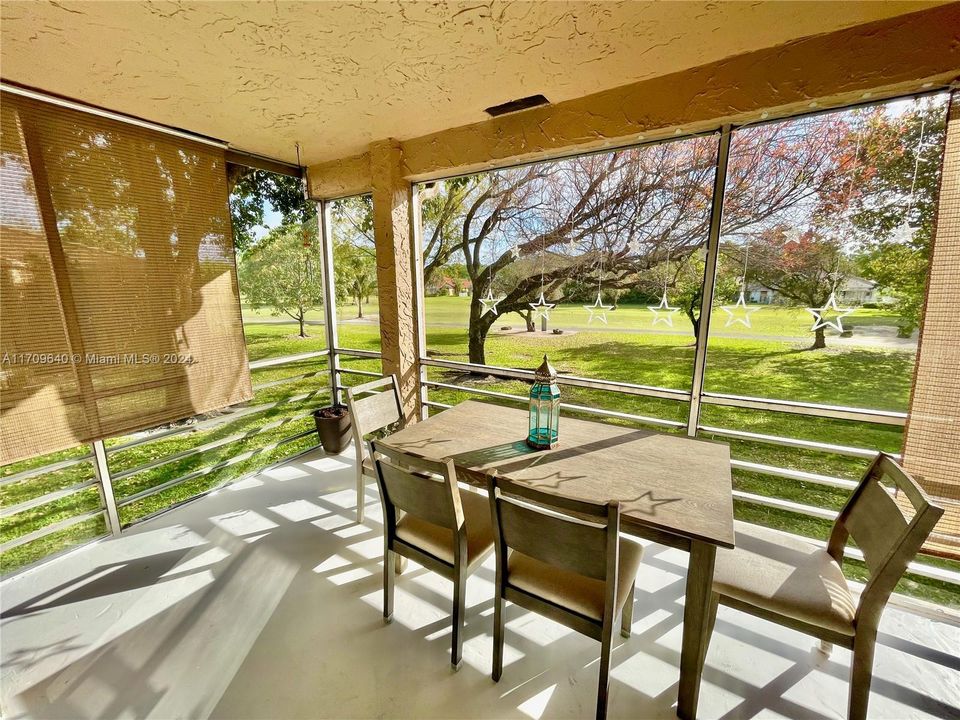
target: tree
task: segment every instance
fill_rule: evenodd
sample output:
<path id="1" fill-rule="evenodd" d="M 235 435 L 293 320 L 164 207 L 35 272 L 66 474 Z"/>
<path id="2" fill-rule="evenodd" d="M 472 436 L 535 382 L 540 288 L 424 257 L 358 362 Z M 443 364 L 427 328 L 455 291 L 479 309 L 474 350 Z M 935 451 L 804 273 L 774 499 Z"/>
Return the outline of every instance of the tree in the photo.
<path id="1" fill-rule="evenodd" d="M 818 235 L 812 231 L 805 232 L 794 242 L 785 242 L 784 228 L 778 228 L 761 236 L 751 252 L 754 259 L 752 272 L 758 281 L 782 295 L 806 307 L 819 308 L 825 305 L 834 289 L 841 284 L 848 273 L 850 262 L 843 252 L 840 243 L 835 239 Z M 826 348 L 825 328 L 818 322 L 813 343 L 809 350 Z"/>
<path id="2" fill-rule="evenodd" d="M 334 259 L 335 286 L 337 290 L 338 299 L 351 298 L 357 305 L 357 318 L 363 318 L 363 300 L 376 290 L 377 284 L 375 261 L 371 253 L 346 241 L 335 241 L 333 253 Z"/>
<path id="3" fill-rule="evenodd" d="M 305 199 L 302 182 L 297 178 L 239 165 L 229 164 L 228 169 L 228 183 L 230 190 L 230 205 L 234 245 L 240 251 L 256 244 L 255 228 L 265 225 L 265 207 L 268 203 L 281 217 L 280 225 L 308 224 L 315 222 L 316 216 L 315 205 Z"/>
<path id="4" fill-rule="evenodd" d="M 602 271 L 604 288 L 612 292 L 662 281 L 662 268 L 693 268 L 683 262 L 705 242 L 708 233 L 717 144 L 712 136 L 491 172 L 437 184 L 424 200 L 424 275 L 453 262 L 463 262 L 472 284 L 468 345 L 470 362 L 484 364 L 486 334 L 498 317 L 485 310 L 479 300 L 490 291 L 503 296 L 498 313 L 519 312 L 530 323 L 529 304 L 542 291 L 551 302 L 567 302 L 565 290 L 596 284 Z M 760 126 L 738 136 L 727 185 L 724 233 L 733 240 L 760 232 L 765 221 L 817 196 L 839 170 L 829 151 L 843 135 L 844 123 L 817 118 L 815 132 L 791 132 L 779 125 Z M 698 329 L 698 304 L 691 295 L 689 316 Z"/>
<path id="5" fill-rule="evenodd" d="M 844 141 L 846 148 L 860 146 L 862 159 L 853 178 L 857 191 L 851 199 L 851 221 L 860 234 L 863 249 L 858 258 L 859 271 L 896 296 L 900 335 L 909 336 L 920 323 L 933 234 L 946 123 L 946 101 L 942 98 L 925 98 L 900 115 L 876 111 L 867 114 L 860 133 L 852 131 Z M 898 230 L 906 222 L 913 226 L 912 234 L 903 235 Z"/>
<path id="6" fill-rule="evenodd" d="M 308 224 L 282 224 L 269 232 L 266 237 L 242 254 L 239 266 L 239 280 L 247 300 L 256 308 L 269 307 L 275 315 L 284 314 L 299 322 L 299 337 L 307 337 L 305 330 L 305 316 L 308 311 L 322 307 L 323 299 L 322 274 L 320 270 L 316 223 Z"/>
<path id="7" fill-rule="evenodd" d="M 332 206 L 331 239 L 333 244 L 335 285 L 338 299 L 343 300 L 349 298 L 357 303 L 357 318 L 363 318 L 363 302 L 377 288 L 372 199 L 369 194 L 337 200 Z"/>

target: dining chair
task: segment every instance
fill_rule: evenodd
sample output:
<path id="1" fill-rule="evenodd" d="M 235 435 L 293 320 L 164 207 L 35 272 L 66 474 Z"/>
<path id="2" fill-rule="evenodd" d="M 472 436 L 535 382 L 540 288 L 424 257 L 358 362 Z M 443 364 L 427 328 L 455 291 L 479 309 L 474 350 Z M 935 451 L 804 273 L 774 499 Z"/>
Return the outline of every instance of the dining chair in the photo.
<path id="1" fill-rule="evenodd" d="M 373 440 L 372 453 L 384 515 L 384 547 L 383 616 L 386 623 L 393 618 L 395 558 L 404 556 L 453 581 L 453 603 L 451 665 L 459 670 L 462 660 L 462 639 L 465 610 L 466 580 L 493 550 L 493 537 L 488 500 L 479 493 L 460 493 L 453 461 L 449 459 L 441 462 L 419 458 Z"/>
<path id="2" fill-rule="evenodd" d="M 502 673 L 505 624 L 504 603 L 508 601 L 540 614 L 601 642 L 597 711 L 597 719 L 606 717 L 613 629 L 619 619 L 622 637 L 630 636 L 635 582 L 642 555 L 642 545 L 619 535 L 620 513 L 619 502 L 597 503 L 569 498 L 535 489 L 497 477 L 490 477 L 488 483 L 496 556 L 494 623 L 493 680 L 499 681 Z"/>
<path id="3" fill-rule="evenodd" d="M 767 528 L 736 522 L 735 549 L 717 551 L 707 635 L 712 633 L 719 603 L 817 637 L 827 650 L 835 643 L 853 650 L 847 710 L 849 720 L 866 719 L 878 625 L 887 599 L 943 513 L 898 463 L 885 454 L 878 454 L 835 520 L 826 548 Z M 857 602 L 851 593 L 842 570 L 844 550 L 850 537 L 862 552 L 870 576 Z"/>
<path id="4" fill-rule="evenodd" d="M 346 399 L 351 418 L 352 431 L 356 455 L 357 490 L 357 523 L 364 523 L 364 494 L 365 478 L 376 479 L 376 474 L 365 437 L 386 427 L 398 423 L 398 430 L 404 426 L 404 418 L 402 413 L 398 383 L 395 375 L 390 375 L 346 389 Z"/>

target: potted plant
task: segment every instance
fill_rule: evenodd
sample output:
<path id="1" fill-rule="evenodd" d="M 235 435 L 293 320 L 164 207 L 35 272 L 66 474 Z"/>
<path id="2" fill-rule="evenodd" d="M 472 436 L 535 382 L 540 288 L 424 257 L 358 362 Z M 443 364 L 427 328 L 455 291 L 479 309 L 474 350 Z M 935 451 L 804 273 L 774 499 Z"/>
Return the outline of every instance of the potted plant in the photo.
<path id="1" fill-rule="evenodd" d="M 321 445 L 327 454 L 338 454 L 344 450 L 350 442 L 351 420 L 348 408 L 344 405 L 332 405 L 318 409 L 312 413 Z"/>

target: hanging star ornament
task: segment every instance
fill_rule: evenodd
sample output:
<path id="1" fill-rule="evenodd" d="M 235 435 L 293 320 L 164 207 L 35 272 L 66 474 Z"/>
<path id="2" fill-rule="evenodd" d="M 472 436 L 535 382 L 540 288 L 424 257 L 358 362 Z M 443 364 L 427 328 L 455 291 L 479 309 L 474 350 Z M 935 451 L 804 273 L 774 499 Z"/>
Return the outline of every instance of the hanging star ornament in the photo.
<path id="1" fill-rule="evenodd" d="M 642 243 L 637 239 L 632 239 L 627 242 L 627 247 L 630 254 L 635 255 L 640 255 L 642 248 Z"/>
<path id="2" fill-rule="evenodd" d="M 494 316 L 498 315 L 497 305 L 504 299 L 503 295 L 497 298 L 493 298 L 492 288 L 488 286 L 487 295 L 479 300 L 482 305 L 484 313 L 488 312 L 492 312 Z"/>
<path id="3" fill-rule="evenodd" d="M 796 228 L 793 228 L 784 233 L 784 246 L 794 243 L 799 244 L 802 234 L 800 230 Z"/>
<path id="4" fill-rule="evenodd" d="M 844 330 L 842 323 L 842 318 L 852 313 L 854 308 L 842 308 L 838 307 L 834 291 L 831 293 L 827 301 L 821 308 L 805 308 L 814 316 L 814 322 L 810 331 L 815 331 L 821 328 L 829 327 L 843 334 Z M 835 317 L 829 319 L 825 316 L 831 312 L 836 313 Z"/>
<path id="5" fill-rule="evenodd" d="M 670 327 L 673 327 L 673 321 L 672 314 L 678 311 L 679 308 L 669 306 L 666 292 L 665 290 L 658 306 L 649 306 L 646 308 L 654 314 L 652 325 L 656 325 L 659 321 Z"/>
<path id="6" fill-rule="evenodd" d="M 594 304 L 589 306 L 585 305 L 582 307 L 589 312 L 588 325 L 591 324 L 593 319 L 597 319 L 605 324 L 608 324 L 606 312 L 613 309 L 612 305 L 608 306 L 604 305 L 602 301 L 601 294 L 598 292 L 596 299 Z"/>
<path id="7" fill-rule="evenodd" d="M 737 322 L 748 328 L 751 328 L 750 315 L 760 308 L 747 306 L 745 302 L 745 295 L 742 289 L 735 304 L 731 306 L 722 306 L 721 308 L 728 316 L 725 323 L 725 327 L 729 327 Z"/>
<path id="8" fill-rule="evenodd" d="M 533 319 L 535 322 L 540 316 L 548 320 L 549 320 L 549 311 L 555 307 L 556 303 L 550 303 L 545 300 L 543 291 L 542 290 L 536 303 L 529 303 L 530 308 L 532 309 L 534 314 Z"/>
<path id="9" fill-rule="evenodd" d="M 903 244 L 908 244 L 912 242 L 916 231 L 905 219 L 900 225 L 893 229 L 891 237 L 895 242 Z"/>
<path id="10" fill-rule="evenodd" d="M 510 253 L 513 259 L 516 259 L 520 257 L 520 249 L 518 245 L 512 245 L 509 250 Z"/>

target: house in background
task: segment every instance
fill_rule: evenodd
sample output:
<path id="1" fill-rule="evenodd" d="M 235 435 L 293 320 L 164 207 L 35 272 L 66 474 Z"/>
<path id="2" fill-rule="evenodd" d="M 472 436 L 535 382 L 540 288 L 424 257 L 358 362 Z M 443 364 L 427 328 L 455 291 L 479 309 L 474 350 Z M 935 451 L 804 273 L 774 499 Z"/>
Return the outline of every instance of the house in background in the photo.
<path id="1" fill-rule="evenodd" d="M 428 284 L 425 289 L 428 296 L 456 296 L 465 297 L 469 296 L 472 286 L 470 279 L 460 278 L 454 278 L 447 276 L 441 276 L 434 281 Z"/>
<path id="2" fill-rule="evenodd" d="M 872 304 L 890 306 L 896 303 L 896 298 L 890 295 L 885 294 L 877 282 L 863 278 L 852 276 L 843 280 L 836 291 L 836 298 L 839 303 L 852 306 L 860 306 Z M 760 284 L 754 284 L 747 287 L 748 302 L 755 304 L 785 304 L 784 300 L 776 290 Z"/>

